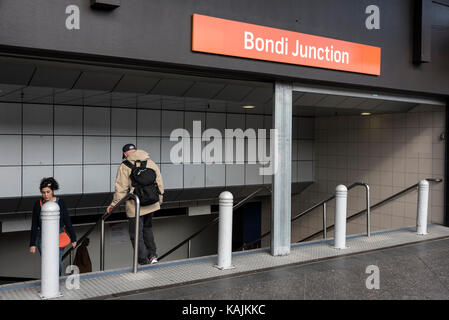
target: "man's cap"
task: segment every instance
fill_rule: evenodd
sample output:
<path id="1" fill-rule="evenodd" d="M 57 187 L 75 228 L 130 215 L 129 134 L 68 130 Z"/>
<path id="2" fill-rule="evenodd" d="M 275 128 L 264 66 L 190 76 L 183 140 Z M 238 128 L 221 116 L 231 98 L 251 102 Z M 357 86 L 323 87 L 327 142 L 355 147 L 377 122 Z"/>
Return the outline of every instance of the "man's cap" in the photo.
<path id="1" fill-rule="evenodd" d="M 128 144 L 124 145 L 122 149 L 123 153 L 122 159 L 125 159 L 125 157 L 124 153 L 131 150 L 137 150 L 135 145 L 133 144 Z"/>

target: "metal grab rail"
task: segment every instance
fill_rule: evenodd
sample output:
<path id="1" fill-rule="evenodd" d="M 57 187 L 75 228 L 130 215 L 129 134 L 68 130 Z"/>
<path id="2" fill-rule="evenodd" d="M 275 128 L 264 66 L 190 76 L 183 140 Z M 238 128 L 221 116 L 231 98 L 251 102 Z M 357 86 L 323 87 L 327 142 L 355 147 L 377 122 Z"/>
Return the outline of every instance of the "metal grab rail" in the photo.
<path id="1" fill-rule="evenodd" d="M 310 213 L 318 207 L 323 206 L 323 230 L 318 233 L 323 232 L 323 236 L 326 240 L 327 236 L 326 218 L 327 212 L 327 203 L 335 198 L 335 195 L 332 196 L 314 205 L 308 209 L 298 214 L 290 220 L 293 222 L 303 216 Z M 366 208 L 363 212 L 367 211 L 367 235 L 369 238 L 370 234 L 370 189 L 368 184 L 361 182 L 356 182 L 347 187 L 348 191 L 354 188 L 354 187 L 361 186 L 365 187 L 366 193 Z M 247 247 L 252 245 L 256 243 L 271 233 L 271 230 L 259 237 L 259 238 L 248 243 L 245 243 L 236 251 L 243 250 Z"/>
<path id="2" fill-rule="evenodd" d="M 135 236 L 134 250 L 133 257 L 133 273 L 137 273 L 138 246 L 139 232 L 139 226 L 140 214 L 136 214 L 140 212 L 140 199 L 135 194 L 129 193 L 123 198 L 112 208 L 110 213 L 106 213 L 102 215 L 99 219 L 79 240 L 75 248 L 72 247 L 63 254 L 62 260 L 63 260 L 70 255 L 72 251 L 79 247 L 85 240 L 93 231 L 99 223 L 101 226 L 100 249 L 100 270 L 103 271 L 105 263 L 104 262 L 105 243 L 104 239 L 105 237 L 105 230 L 104 226 L 106 219 L 108 219 L 114 210 L 120 206 L 125 202 L 131 198 L 135 200 L 136 223 Z"/>
<path id="3" fill-rule="evenodd" d="M 214 219 L 187 238 L 159 257 L 158 256 L 158 260 L 161 260 L 175 251 L 181 247 L 185 244 L 188 243 L 188 249 L 189 253 L 191 250 L 191 246 L 190 241 L 195 237 L 211 226 L 217 223 L 219 219 L 219 217 L 214 218 Z M 251 199 L 261 191 L 264 190 L 268 190 L 271 194 L 271 189 L 265 186 L 263 186 L 255 191 L 233 206 L 232 209 L 233 211 L 237 209 L 243 205 L 246 202 Z M 218 212 L 214 212 L 210 214 L 218 214 Z M 190 257 L 190 252 L 189 254 L 189 259 Z"/>
<path id="4" fill-rule="evenodd" d="M 403 190 L 398 192 L 387 198 L 375 204 L 369 208 L 365 209 L 362 210 L 347 218 L 347 222 L 354 219 L 368 210 L 372 211 L 385 204 L 401 196 L 402 196 L 411 191 L 419 186 L 419 182 Z M 322 230 L 319 231 L 301 240 L 300 240 L 296 242 L 301 242 L 309 240 L 315 237 L 324 231 Z M 439 183 L 443 181 L 443 179 L 440 179 L 428 178 L 427 181 L 432 182 Z M 332 226 L 326 227 L 326 232 L 330 230 L 335 226 L 333 224 Z"/>

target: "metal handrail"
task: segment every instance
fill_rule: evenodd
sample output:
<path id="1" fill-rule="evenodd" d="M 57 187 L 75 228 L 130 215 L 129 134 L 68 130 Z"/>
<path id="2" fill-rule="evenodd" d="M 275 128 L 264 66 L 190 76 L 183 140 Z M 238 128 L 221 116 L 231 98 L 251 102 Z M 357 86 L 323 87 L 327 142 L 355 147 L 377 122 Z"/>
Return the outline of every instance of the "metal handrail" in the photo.
<path id="1" fill-rule="evenodd" d="M 129 193 L 124 197 L 113 207 L 109 213 L 103 214 L 93 226 L 81 237 L 77 243 L 76 247 L 72 247 L 63 254 L 62 260 L 69 256 L 71 252 L 80 246 L 99 224 L 101 225 L 100 250 L 100 270 L 103 271 L 105 263 L 105 254 L 104 256 L 105 248 L 105 230 L 104 226 L 105 222 L 111 215 L 113 211 L 124 203 L 128 200 L 132 198 L 135 202 L 136 221 L 135 236 L 134 250 L 133 257 L 133 273 L 137 273 L 138 247 L 139 231 L 140 209 L 140 200 L 138 196 L 131 193 Z"/>
<path id="2" fill-rule="evenodd" d="M 334 195 L 316 204 L 304 211 L 298 214 L 290 220 L 293 222 L 301 217 L 308 214 L 317 208 L 323 205 L 323 231 L 319 231 L 322 232 L 325 239 L 327 238 L 326 216 L 327 212 L 327 203 L 335 198 L 335 195 Z M 367 211 L 367 236 L 370 237 L 370 189 L 368 184 L 361 182 L 355 182 L 347 187 L 347 190 L 350 190 L 357 186 L 361 186 L 365 187 L 366 191 L 366 198 L 367 208 L 363 212 Z M 256 243 L 271 233 L 271 229 L 269 231 L 260 236 L 259 238 L 248 243 L 245 243 L 236 251 L 243 250 L 247 247 L 252 245 Z"/>
<path id="3" fill-rule="evenodd" d="M 217 217 L 202 227 L 197 231 L 187 238 L 159 257 L 158 256 L 158 260 L 161 260 L 175 251 L 181 247 L 185 244 L 188 243 L 188 251 L 192 250 L 191 249 L 190 241 L 195 237 L 211 226 L 217 223 L 219 219 L 219 217 Z M 243 205 L 245 203 L 263 190 L 268 190 L 271 194 L 271 189 L 265 186 L 263 186 L 244 198 L 244 199 L 240 201 L 240 202 L 233 206 L 233 211 L 237 209 Z M 218 214 L 218 212 L 213 212 L 210 214 Z"/>
<path id="4" fill-rule="evenodd" d="M 399 197 L 402 196 L 411 191 L 419 186 L 419 182 L 415 184 L 406 188 L 379 202 L 370 207 L 369 210 L 374 210 Z M 347 222 L 356 218 L 360 215 L 367 211 L 368 208 L 362 210 L 347 218 Z M 301 242 L 306 241 L 315 237 L 324 231 L 322 230 L 321 230 L 309 236 L 298 241 L 296 242 Z M 428 178 L 424 180 L 426 180 L 430 182 L 441 183 L 444 179 L 440 179 Z M 326 232 L 330 230 L 335 226 L 333 225 L 326 228 Z"/>

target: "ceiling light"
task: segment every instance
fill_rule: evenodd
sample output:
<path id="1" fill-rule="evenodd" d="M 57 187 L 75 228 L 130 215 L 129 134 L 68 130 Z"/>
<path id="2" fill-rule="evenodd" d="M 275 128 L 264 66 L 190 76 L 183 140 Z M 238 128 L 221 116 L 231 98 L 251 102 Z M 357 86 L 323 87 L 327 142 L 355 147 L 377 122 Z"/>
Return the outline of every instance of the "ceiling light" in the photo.
<path id="1" fill-rule="evenodd" d="M 361 115 L 364 116 L 368 116 L 372 114 L 369 112 L 362 112 Z"/>
<path id="2" fill-rule="evenodd" d="M 253 109 L 256 107 L 252 105 L 247 105 L 242 107 L 245 109 Z"/>

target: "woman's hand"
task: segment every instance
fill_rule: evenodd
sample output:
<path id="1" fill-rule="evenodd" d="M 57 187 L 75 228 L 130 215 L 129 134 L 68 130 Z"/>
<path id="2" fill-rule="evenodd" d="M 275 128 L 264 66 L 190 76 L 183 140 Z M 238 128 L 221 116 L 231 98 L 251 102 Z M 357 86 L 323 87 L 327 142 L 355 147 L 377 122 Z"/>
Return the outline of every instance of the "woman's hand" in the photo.
<path id="1" fill-rule="evenodd" d="M 75 248 L 77 244 L 76 240 L 75 242 L 72 243 L 72 247 Z"/>
<path id="2" fill-rule="evenodd" d="M 36 250 L 36 246 L 31 246 L 29 250 L 29 251 L 31 254 L 35 254 Z"/>

